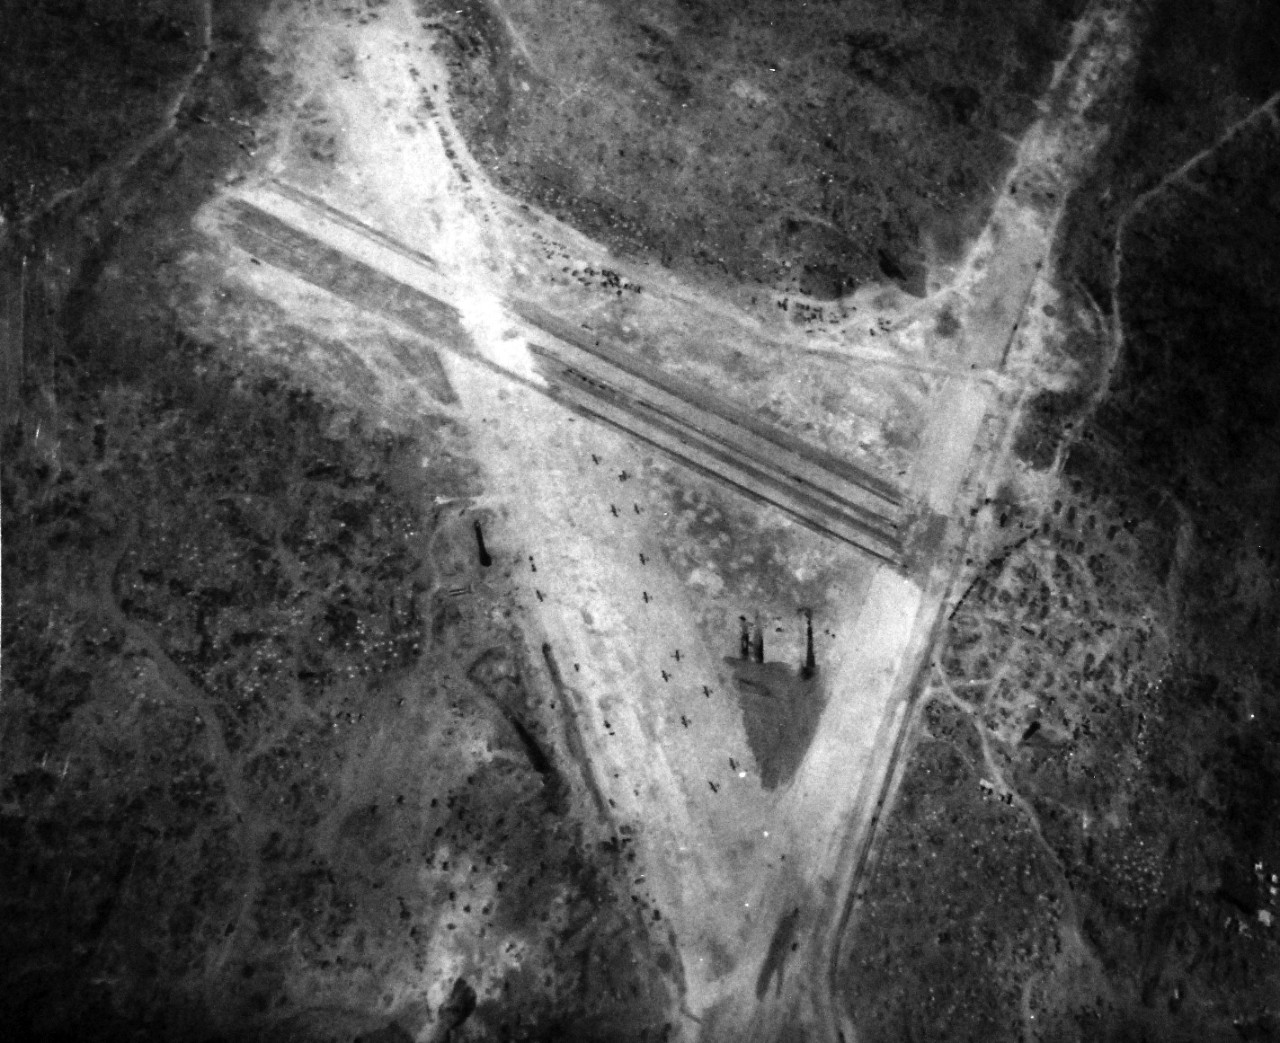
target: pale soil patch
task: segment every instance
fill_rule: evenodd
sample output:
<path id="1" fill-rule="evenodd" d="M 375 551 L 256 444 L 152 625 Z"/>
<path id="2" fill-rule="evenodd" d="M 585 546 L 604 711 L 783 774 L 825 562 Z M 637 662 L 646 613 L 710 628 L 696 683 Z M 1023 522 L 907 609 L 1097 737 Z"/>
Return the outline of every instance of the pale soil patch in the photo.
<path id="1" fill-rule="evenodd" d="M 903 707 L 947 586 L 951 560 L 912 578 L 852 560 L 839 565 L 850 576 L 831 601 L 833 641 L 822 650 L 830 700 L 794 786 L 770 794 L 761 789 L 723 659 L 744 587 L 674 519 L 647 515 L 667 502 L 658 487 L 698 482 L 654 461 L 618 434 L 576 418 L 528 387 L 456 355 L 445 355 L 443 364 L 488 484 L 483 502 L 499 515 L 490 550 L 514 566 L 511 592 L 533 661 L 550 644 L 572 694 L 590 770 L 620 823 L 634 828 L 652 901 L 674 928 L 683 958 L 688 1011 L 735 1006 L 738 1027 L 755 1019 L 754 980 L 779 919 L 792 904 L 805 903 L 814 951 L 823 951 L 851 884 L 843 867 L 853 843 L 864 835 Z M 273 40 L 333 141 L 331 161 L 301 147 L 288 118 L 263 172 L 303 187 L 432 261 L 413 261 L 343 221 L 302 212 L 267 183 L 247 183 L 234 191 L 356 257 L 459 307 L 472 349 L 515 376 L 534 380 L 519 327 L 503 311 L 502 300 L 523 296 L 683 377 L 700 383 L 847 457 L 911 478 L 915 496 L 940 516 L 950 516 L 975 467 L 974 446 L 997 451 L 983 429 L 992 407 L 990 371 L 1000 368 L 1030 299 L 1048 298 L 1046 260 L 1078 151 L 1096 144 L 1077 119 L 1115 49 L 1097 24 L 1077 35 L 1078 60 L 1062 65 L 1078 88 L 1056 123 L 1044 119 L 1027 135 L 1008 184 L 1034 187 L 1004 193 L 987 230 L 944 289 L 923 301 L 865 288 L 818 334 L 772 302 L 714 299 L 655 269 L 624 264 L 562 224 L 498 196 L 483 180 L 448 118 L 446 81 L 407 2 L 389 4 L 366 26 L 320 12 L 291 12 Z M 226 275 L 364 359 L 369 394 L 411 411 L 432 397 L 421 372 L 380 345 L 378 322 L 234 251 L 190 264 L 192 274 L 227 264 Z M 764 1020 L 784 1015 L 797 994 L 820 994 L 823 967 L 782 975 L 787 991 L 762 1007 Z M 344 368 L 311 354 L 295 361 L 316 382 L 331 380 L 341 394 Z M 798 538 L 779 559 L 779 570 L 812 568 L 815 543 Z M 794 607 L 783 594 L 765 616 L 792 615 L 780 640 L 796 648 Z M 965 523 L 952 521 L 940 545 L 944 552 L 964 542 Z M 1024 339 L 1021 378 L 1034 382 L 1034 347 Z M 945 312 L 960 326 L 955 337 L 938 334 Z M 216 316 L 218 289 L 207 288 L 203 300 Z M 247 332 L 264 339 L 274 318 Z M 743 530 L 728 527 L 729 550 Z"/>
<path id="2" fill-rule="evenodd" d="M 296 148 L 297 133 L 280 135 L 282 145 L 266 165 L 272 174 L 301 185 L 440 261 L 459 286 L 471 287 L 478 298 L 467 308 L 482 326 L 494 324 L 493 297 L 525 297 L 640 354 L 678 376 L 710 383 L 718 392 L 831 449 L 893 474 L 905 471 L 930 386 L 913 370 L 921 343 L 886 339 L 883 310 L 910 299 L 892 287 L 861 292 L 857 323 L 840 325 L 831 304 L 787 298 L 725 300 L 690 288 L 656 266 L 628 264 L 559 221 L 504 198 L 488 185 L 480 167 L 470 158 L 448 112 L 447 78 L 429 48 L 430 39 L 404 3 L 382 7 L 378 20 L 366 26 L 338 25 L 321 15 L 297 15 L 276 30 L 279 49 L 290 48 L 300 92 L 326 113 L 337 143 L 334 164 L 317 163 Z M 830 358 L 816 352 L 801 366 L 795 365 L 796 351 L 835 339 L 841 347 Z M 850 367 L 844 358 L 853 341 L 876 365 Z M 815 309 L 829 314 L 827 335 L 804 320 Z"/>
<path id="3" fill-rule="evenodd" d="M 819 739 L 811 746 L 787 799 L 790 821 L 797 827 L 792 842 L 805 872 L 821 871 L 834 863 L 828 851 L 842 842 L 847 806 L 837 795 L 849 796 L 847 788 L 856 776 L 850 766 L 872 763 L 875 754 L 876 726 L 896 692 L 904 654 L 918 628 L 926 594 L 916 582 L 887 567 L 879 568 L 863 602 L 839 628 L 848 635 L 833 658 L 830 682 L 833 695 L 819 723 Z"/>

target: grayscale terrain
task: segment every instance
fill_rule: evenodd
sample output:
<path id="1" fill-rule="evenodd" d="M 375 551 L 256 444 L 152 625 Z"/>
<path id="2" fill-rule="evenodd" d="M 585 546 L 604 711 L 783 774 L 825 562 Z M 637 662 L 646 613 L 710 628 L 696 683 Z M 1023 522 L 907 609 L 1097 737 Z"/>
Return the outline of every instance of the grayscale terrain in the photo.
<path id="1" fill-rule="evenodd" d="M 1280 1040 L 1280 10 L 1258 0 L 1189 5 L 1167 0 L 637 0 L 100 0 L 0 2 L 0 538 L 3 548 L 0 789 L 0 1036 L 22 1043 L 625 1041 L 880 1043 Z"/>

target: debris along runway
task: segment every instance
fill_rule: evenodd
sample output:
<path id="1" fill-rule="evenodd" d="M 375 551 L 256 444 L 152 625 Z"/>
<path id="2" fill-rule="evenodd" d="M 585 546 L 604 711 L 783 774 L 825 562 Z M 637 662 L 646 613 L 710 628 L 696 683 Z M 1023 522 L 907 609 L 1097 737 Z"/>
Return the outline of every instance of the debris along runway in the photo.
<path id="1" fill-rule="evenodd" d="M 508 300 L 504 308 L 524 324 L 540 380 L 532 383 L 570 409 L 607 423 L 749 497 L 771 505 L 819 533 L 840 540 L 896 567 L 903 564 L 904 497 L 893 484 L 767 423 L 704 390 L 661 373 L 525 300 Z M 230 198 L 222 206 L 232 239 L 255 258 L 288 271 L 359 307 L 394 319 L 449 349 L 502 369 L 514 379 L 530 382 L 528 377 L 478 353 L 455 305 L 449 281 L 432 259 L 291 186 L 273 181 L 254 190 L 251 198 Z"/>
<path id="2" fill-rule="evenodd" d="M 246 288 L 321 338 L 303 373 L 325 366 L 328 351 L 358 356 L 382 384 L 452 405 L 484 481 L 496 545 L 528 557 L 529 574 L 510 587 L 510 614 L 532 657 L 544 660 L 579 731 L 574 754 L 597 785 L 596 806 L 632 839 L 647 903 L 670 934 L 679 1039 L 766 1043 L 793 1036 L 853 1038 L 840 999 L 841 943 L 914 721 L 916 684 L 966 555 L 975 505 L 1003 473 L 1020 404 L 1033 386 L 1060 386 L 1046 349 L 1061 332 L 1051 250 L 1064 199 L 1103 129 L 1085 117 L 1122 49 L 1103 9 L 1080 23 L 1041 119 L 1023 139 L 988 226 L 938 292 L 905 306 L 886 287 L 870 287 L 826 328 L 780 298 L 747 312 L 744 286 L 708 292 L 658 267 L 630 268 L 620 292 L 608 249 L 495 189 L 449 116 L 449 77 L 409 3 L 394 3 L 382 20 L 336 27 L 314 8 L 278 37 L 296 72 L 327 108 L 337 158 L 320 163 L 304 148 L 309 126 L 296 119 L 258 179 L 229 187 L 200 211 L 214 251 L 198 271 L 229 261 L 221 275 L 235 292 L 208 295 L 209 312 L 239 310 Z M 790 609 L 821 596 L 833 622 L 820 669 L 828 693 L 786 788 L 768 789 L 737 692 L 738 672 L 724 658 L 724 621 L 743 608 Z M 409 355 L 383 366 L 381 343 L 346 343 L 359 311 L 423 334 Z M 610 502 L 626 472 L 598 466 L 597 448 L 605 460 L 646 472 L 657 510 L 631 513 Z M 872 458 L 908 492 L 848 466 Z M 264 173 L 323 187 L 324 201 Z M 331 75 L 334 51 L 352 56 L 341 77 Z M 337 391 L 347 370 L 334 366 L 322 375 Z M 717 498 L 713 482 L 742 494 Z M 574 411 L 604 423 L 575 423 Z"/>

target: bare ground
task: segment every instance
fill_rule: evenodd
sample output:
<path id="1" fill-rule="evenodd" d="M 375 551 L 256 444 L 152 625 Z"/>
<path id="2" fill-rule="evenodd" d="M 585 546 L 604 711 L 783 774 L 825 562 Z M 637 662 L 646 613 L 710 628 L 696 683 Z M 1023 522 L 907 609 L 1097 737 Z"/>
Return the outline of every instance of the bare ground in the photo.
<path id="1" fill-rule="evenodd" d="M 1063 379 L 1042 364 L 1041 345 L 1056 334 L 1049 249 L 1067 192 L 1101 133 L 1086 113 L 1126 58 L 1126 22 L 1103 8 L 1082 19 L 1047 99 L 1046 113 L 1027 130 L 984 232 L 921 298 L 884 282 L 832 300 L 689 284 L 654 263 L 621 259 L 569 226 L 497 191 L 468 152 L 450 116 L 449 79 L 426 28 L 406 1 L 349 12 L 338 7 L 282 8 L 263 37 L 291 94 L 263 118 L 252 168 L 227 183 L 198 216 L 190 249 L 171 279 L 171 303 L 187 333 L 282 368 L 292 381 L 394 426 L 428 422 L 450 431 L 479 468 L 479 486 L 423 507 L 461 527 L 482 518 L 497 570 L 486 579 L 484 610 L 518 633 L 522 648 L 490 681 L 517 673 L 561 714 L 562 740 L 584 779 L 577 808 L 587 836 L 625 847 L 649 943 L 670 986 L 671 1020 L 685 1038 L 773 1038 L 799 1019 L 832 1039 L 842 1022 L 828 983 L 839 930 L 910 714 L 913 687 L 963 557 L 969 511 L 1007 459 L 1010 420 L 1029 390 Z M 523 329 L 503 304 L 522 297 L 691 382 L 699 382 L 778 427 L 909 487 L 920 544 L 906 571 L 858 556 L 559 407 L 541 393 Z M 770 656 L 798 660 L 801 608 L 821 622 L 817 667 L 825 698 L 813 737 L 786 785 L 764 787 L 730 669 L 741 614 L 767 624 Z M 444 334 L 408 324 L 393 303 L 359 309 L 236 245 L 222 217 L 237 200 L 256 201 L 329 245 L 339 266 L 355 261 L 450 301 L 461 321 Z M 449 987 L 467 965 L 484 1004 L 535 957 L 480 917 L 469 917 L 413 951 L 417 962 L 387 1010 L 445 1009 Z M 377 835 L 345 795 L 320 834 L 352 860 Z M 394 717 L 353 728 L 367 764 L 400 756 Z M 482 766 L 498 762 L 492 732 L 515 727 L 504 713 L 464 727 L 465 752 Z M 251 872 L 233 919 L 270 916 L 263 876 Z M 291 208 L 277 181 L 320 196 L 339 216 L 323 220 Z M 499 876 L 476 868 L 471 905 L 489 901 Z M 341 792 L 367 793 L 372 776 L 344 783 Z M 312 968 L 288 980 L 295 994 L 305 990 Z M 353 977 L 344 1000 L 368 1000 Z M 438 873 L 463 872 L 442 856 Z"/>
<path id="2" fill-rule="evenodd" d="M 621 438 L 568 414 L 541 396 L 522 334 L 500 303 L 519 293 L 688 378 L 702 381 L 825 447 L 909 480 L 925 512 L 947 517 L 971 474 L 973 445 L 989 456 L 1002 450 L 1004 425 L 987 421 L 1020 401 L 999 371 L 1015 353 L 1020 384 L 1033 379 L 1038 317 L 1013 345 L 1029 300 L 1037 296 L 1062 201 L 1097 133 L 1082 116 L 1124 48 L 1124 20 L 1103 11 L 1080 24 L 1051 115 L 1031 126 L 987 227 L 945 288 L 922 302 L 905 301 L 891 288 L 870 299 L 873 322 L 854 304 L 819 332 L 741 300 L 681 285 L 659 270 L 621 262 L 552 218 L 513 204 L 491 189 L 448 117 L 448 81 L 410 9 L 392 4 L 361 26 L 316 13 L 285 18 L 275 32 L 289 47 L 298 89 L 332 129 L 332 155 L 307 150 L 299 121 L 281 124 L 278 149 L 263 166 L 430 257 L 446 275 L 432 287 L 457 305 L 469 343 L 494 369 L 444 351 L 453 414 L 471 430 L 495 516 L 495 539 L 521 568 L 512 590 L 529 650 L 550 646 L 573 700 L 591 773 L 617 821 L 633 829 L 653 901 L 680 946 L 685 1011 L 754 1021 L 746 995 L 769 1000 L 758 1027 L 817 1011 L 800 1003 L 811 975 L 779 973 L 776 992 L 756 990 L 760 956 L 792 905 L 811 917 L 844 901 L 851 843 L 864 834 L 913 680 L 946 591 L 963 525 L 941 530 L 918 575 L 906 577 L 870 563 L 825 564 L 857 597 L 828 597 L 829 630 L 838 635 L 818 663 L 829 693 L 814 739 L 790 786 L 763 791 L 722 658 L 737 636 L 723 624 L 762 608 L 698 546 L 699 531 L 676 527 L 655 490 L 664 481 L 697 488 Z M 216 248 L 190 265 L 277 300 L 297 315 L 297 301 L 314 295 L 291 278 Z M 778 593 L 787 604 L 785 572 L 803 575 L 809 537 L 765 516 L 748 524 L 774 530 Z M 361 235 L 311 221 L 310 231 L 358 257 Z M 403 397 L 417 376 L 403 369 L 380 382 L 388 397 Z M 210 337 L 229 316 L 209 299 L 198 321 Z M 760 538 L 727 526 L 728 546 Z M 234 190 L 248 199 L 265 199 L 251 183 Z M 937 337 L 945 313 L 959 332 Z M 729 511 L 741 525 L 750 515 L 735 504 Z M 801 351 L 814 365 L 788 365 Z"/>

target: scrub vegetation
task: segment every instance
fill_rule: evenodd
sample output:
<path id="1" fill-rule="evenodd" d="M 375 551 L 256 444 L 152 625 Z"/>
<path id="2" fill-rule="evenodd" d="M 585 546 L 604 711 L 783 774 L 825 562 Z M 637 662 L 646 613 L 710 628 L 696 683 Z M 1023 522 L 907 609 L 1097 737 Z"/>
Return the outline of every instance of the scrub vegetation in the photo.
<path id="1" fill-rule="evenodd" d="M 869 1039 L 1270 1039 L 1276 1035 L 1280 836 L 1273 827 L 1280 809 L 1277 602 L 1276 368 L 1273 333 L 1280 316 L 1274 256 L 1277 125 L 1262 103 L 1278 85 L 1233 49 L 1234 81 L 1212 87 L 1203 66 L 1223 45 L 1196 14 L 1170 4 L 1156 11 L 1135 104 L 1106 157 L 1112 179 L 1105 207 L 1093 209 L 1087 192 L 1072 212 L 1060 251 L 1081 292 L 1110 303 L 1113 247 L 1122 251 L 1115 300 L 1124 338 L 1109 387 L 1092 413 L 1088 386 L 1047 398 L 1020 434 L 1025 462 L 1045 468 L 1069 434 L 1051 418 L 1076 422 L 1057 492 L 1048 504 L 993 504 L 1003 549 L 974 581 L 950 620 L 923 698 L 925 726 L 846 952 L 849 1008 Z M 1083 332 L 1063 348 L 1098 372 L 1107 347 Z M 1225 142 L 1144 199 L 1140 195 L 1239 121 Z M 959 976 L 928 972 L 941 965 L 967 968 Z M 1157 138 L 1182 150 L 1145 150 Z"/>
<path id="2" fill-rule="evenodd" d="M 254 122 L 290 89 L 256 45 L 256 4 L 38 3 L 4 5 L 0 78 L 1 502 L 4 530 L 0 750 L 0 1019 L 8 1039 L 23 1040 L 655 1040 L 670 1037 L 682 974 L 674 937 L 644 888 L 632 828 L 612 820 L 590 778 L 551 648 L 530 663 L 510 575 L 533 564 L 499 538 L 464 429 L 444 409 L 396 425 L 297 385 L 256 353 L 182 333 L 181 264 L 195 211 L 218 182 L 238 178 L 269 128 Z M 1267 4 L 1152 4 L 1129 107 L 1101 114 L 1116 130 L 1070 211 L 1056 251 L 1064 291 L 1119 317 L 1123 339 L 1108 388 L 1100 387 L 1109 349 L 1095 328 L 1060 346 L 1091 378 L 1040 400 L 1016 440 L 1023 467 L 1039 475 L 1062 460 L 1056 493 L 1033 503 L 1009 487 L 989 507 L 994 553 L 955 607 L 922 685 L 921 729 L 842 952 L 842 995 L 864 1040 L 1225 1040 L 1279 1035 L 1280 756 L 1277 460 L 1277 118 L 1276 16 Z M 886 278 L 914 291 L 975 232 L 1080 3 L 865 3 L 422 3 L 417 14 L 440 31 L 459 127 L 499 184 L 628 254 L 697 278 L 831 298 Z M 786 787 L 819 723 L 826 681 L 781 641 L 772 661 L 733 660 L 739 706 L 766 789 Z M 743 611 L 775 559 L 724 539 L 714 548 Z M 1165 186 L 1160 180 L 1242 119 L 1231 140 Z M 303 144 L 328 155 L 324 128 Z M 377 18 L 374 0 L 349 17 Z"/>
<path id="3" fill-rule="evenodd" d="M 174 35 L 172 54 L 123 43 L 104 58 L 99 49 L 134 34 L 145 7 L 103 3 L 95 17 L 38 3 L 15 46 L 34 62 L 55 53 L 86 79 L 40 95 L 21 61 L 2 63 L 9 90 L 32 90 L 25 152 L 5 168 L 26 178 L 26 195 L 8 188 L 4 247 L 4 366 L 21 380 L 6 390 L 3 424 L 3 702 L 0 706 L 0 1015 L 7 1039 L 326 1039 L 656 1039 L 664 1024 L 673 959 L 661 926 L 636 889 L 629 839 L 591 813 L 563 706 L 535 682 L 507 597 L 508 549 L 491 543 L 487 567 L 476 549 L 478 475 L 457 424 L 431 416 L 393 429 L 292 384 L 283 370 L 181 333 L 172 295 L 175 265 L 191 241 L 190 217 L 216 180 L 234 176 L 255 137 L 249 123 L 277 86 L 253 40 L 252 7 L 214 5 L 214 59 L 181 104 L 172 132 L 126 164 L 197 59 L 193 36 Z M 100 76 L 92 106 L 76 100 Z"/>
<path id="4" fill-rule="evenodd" d="M 1029 123 L 1054 61 L 1065 48 L 1065 30 L 1082 7 L 1074 0 L 1036 0 L 1026 3 L 817 3 L 648 0 L 637 4 L 422 0 L 423 19 L 441 28 L 457 119 L 472 151 L 502 186 L 627 254 L 658 261 L 686 274 L 832 299 L 870 281 L 894 280 L 914 292 L 924 291 L 926 263 L 952 257 L 985 221 L 992 193 L 1011 157 L 1010 143 Z"/>

